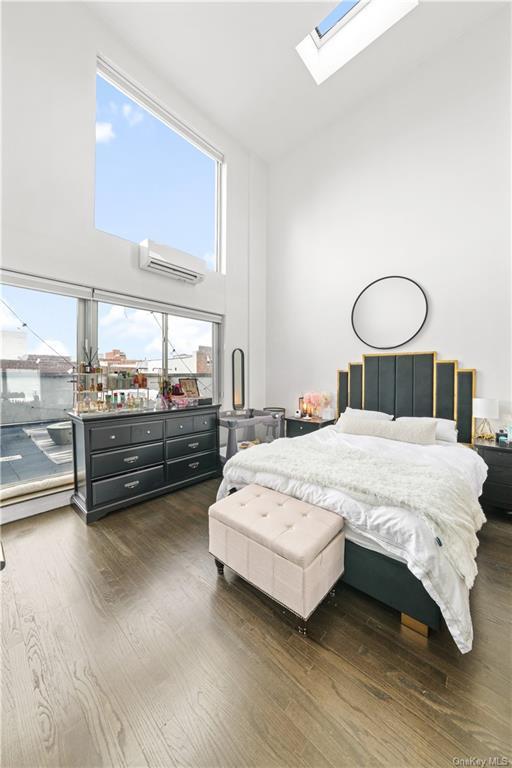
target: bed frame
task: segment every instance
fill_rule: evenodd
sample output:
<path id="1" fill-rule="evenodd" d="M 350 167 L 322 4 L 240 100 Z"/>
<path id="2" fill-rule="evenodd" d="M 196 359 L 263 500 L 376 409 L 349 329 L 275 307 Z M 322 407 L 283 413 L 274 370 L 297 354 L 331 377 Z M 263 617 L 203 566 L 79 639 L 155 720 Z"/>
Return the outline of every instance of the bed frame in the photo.
<path id="1" fill-rule="evenodd" d="M 360 363 L 350 363 L 347 370 L 337 370 L 337 405 L 338 417 L 348 406 L 392 413 L 395 417 L 410 416 L 456 419 L 459 443 L 472 444 L 474 437 L 474 423 L 472 411 L 472 400 L 475 395 L 476 373 L 474 369 L 459 368 L 457 360 L 437 360 L 437 352 L 420 353 L 367 354 Z M 411 573 L 405 564 L 346 540 L 344 582 L 401 612 L 402 623 L 426 636 L 429 628 L 438 629 L 441 617 L 440 609 L 426 591 L 420 580 Z"/>

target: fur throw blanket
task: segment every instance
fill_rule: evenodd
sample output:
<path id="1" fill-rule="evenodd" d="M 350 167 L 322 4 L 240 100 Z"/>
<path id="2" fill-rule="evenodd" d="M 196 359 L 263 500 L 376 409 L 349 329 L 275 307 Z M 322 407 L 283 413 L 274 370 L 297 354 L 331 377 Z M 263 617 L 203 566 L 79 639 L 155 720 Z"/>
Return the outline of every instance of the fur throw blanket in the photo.
<path id="1" fill-rule="evenodd" d="M 477 572 L 475 560 L 478 543 L 476 533 L 486 520 L 478 502 L 467 481 L 460 475 L 447 470 L 397 461 L 348 446 L 324 446 L 305 440 L 280 439 L 268 444 L 257 445 L 236 454 L 225 465 L 225 475 L 231 466 L 255 472 L 267 472 L 325 487 L 339 490 L 362 502 L 375 506 L 388 506 L 406 508 L 422 516 L 445 555 L 470 589 L 473 585 Z"/>

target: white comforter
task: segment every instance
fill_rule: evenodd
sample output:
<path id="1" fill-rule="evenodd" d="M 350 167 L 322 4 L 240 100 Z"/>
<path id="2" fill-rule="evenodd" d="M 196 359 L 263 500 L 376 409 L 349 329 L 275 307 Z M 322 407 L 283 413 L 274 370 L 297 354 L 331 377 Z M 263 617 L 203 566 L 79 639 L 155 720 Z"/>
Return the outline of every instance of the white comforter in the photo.
<path id="1" fill-rule="evenodd" d="M 413 574 L 421 580 L 427 591 L 440 607 L 454 640 L 462 652 L 471 651 L 473 634 L 469 605 L 469 590 L 463 578 L 440 547 L 425 517 L 409 508 L 373 503 L 351 496 L 348 492 L 312 482 L 305 467 L 304 477 L 294 479 L 276 470 L 263 472 L 251 468 L 250 456 L 253 449 L 248 450 L 244 467 L 236 466 L 236 462 L 227 462 L 224 471 L 224 479 L 219 491 L 219 499 L 227 494 L 230 488 L 254 482 L 336 512 L 346 518 L 352 528 L 374 541 L 389 553 L 404 560 Z M 486 465 L 475 452 L 464 446 L 448 443 L 425 446 L 414 445 L 380 438 L 341 434 L 332 426 L 293 440 L 314 451 L 330 447 L 341 450 L 351 447 L 395 461 L 400 465 L 407 463 L 431 469 L 447 469 L 456 476 L 464 480 L 476 500 L 486 476 Z M 253 455 L 256 461 L 258 450 Z"/>

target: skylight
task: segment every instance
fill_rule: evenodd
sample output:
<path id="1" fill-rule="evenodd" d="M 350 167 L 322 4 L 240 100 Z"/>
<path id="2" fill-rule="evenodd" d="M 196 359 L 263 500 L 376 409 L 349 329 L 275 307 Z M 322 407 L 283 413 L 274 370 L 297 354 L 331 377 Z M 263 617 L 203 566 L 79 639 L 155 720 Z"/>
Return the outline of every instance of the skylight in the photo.
<path id="1" fill-rule="evenodd" d="M 360 4 L 361 0 L 342 0 L 315 28 L 318 35 L 321 39 L 329 32 L 358 5 Z"/>
<path id="2" fill-rule="evenodd" d="M 420 0 L 343 0 L 332 10 L 330 14 L 297 45 L 296 49 L 318 86 L 322 83 L 418 6 Z"/>

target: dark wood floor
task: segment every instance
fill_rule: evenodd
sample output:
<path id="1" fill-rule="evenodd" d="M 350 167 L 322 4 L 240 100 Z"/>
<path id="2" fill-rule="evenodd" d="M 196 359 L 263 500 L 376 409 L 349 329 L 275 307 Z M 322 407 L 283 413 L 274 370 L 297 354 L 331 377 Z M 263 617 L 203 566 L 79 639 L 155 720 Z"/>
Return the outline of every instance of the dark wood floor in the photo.
<path id="1" fill-rule="evenodd" d="M 322 605 L 310 622 L 310 638 L 296 633 L 292 618 L 230 572 L 220 579 L 208 553 L 207 509 L 216 494 L 217 480 L 114 514 L 87 528 L 70 508 L 3 526 L 7 567 L 1 574 L 3 612 L 2 709 L 2 767 L 209 766 L 240 768 L 244 766 L 452 766 L 455 758 L 511 757 L 511 520 L 494 516 L 482 531 L 477 584 L 471 596 L 476 643 L 473 652 L 462 657 L 445 629 L 426 640 L 399 625 L 398 614 L 347 587 L 338 586 L 336 598 Z"/>

